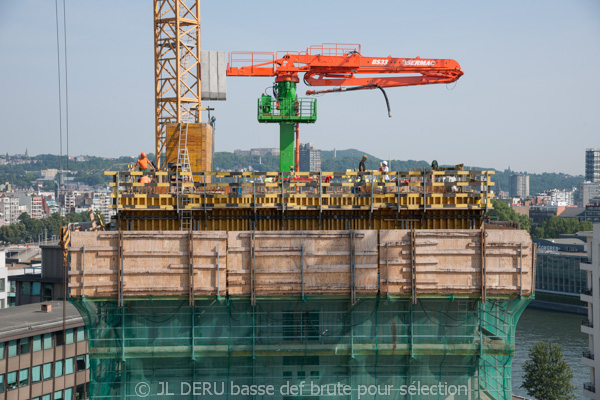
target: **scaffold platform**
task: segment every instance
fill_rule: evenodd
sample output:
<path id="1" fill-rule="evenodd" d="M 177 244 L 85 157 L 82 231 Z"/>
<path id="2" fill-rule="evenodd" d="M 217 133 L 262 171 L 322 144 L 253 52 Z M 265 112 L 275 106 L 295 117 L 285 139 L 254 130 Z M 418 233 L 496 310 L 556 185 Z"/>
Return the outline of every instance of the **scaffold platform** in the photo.
<path id="1" fill-rule="evenodd" d="M 190 230 L 313 230 L 352 229 L 479 229 L 486 210 L 491 207 L 493 171 L 450 170 L 434 171 L 421 170 L 417 171 L 377 172 L 298 172 L 285 174 L 280 172 L 214 172 L 192 173 L 193 179 L 182 179 L 184 175 L 164 172 L 107 172 L 113 179 L 112 208 L 118 212 L 118 227 L 123 230 L 182 230 L 184 226 Z M 141 175 L 148 175 L 152 182 L 140 184 Z"/>

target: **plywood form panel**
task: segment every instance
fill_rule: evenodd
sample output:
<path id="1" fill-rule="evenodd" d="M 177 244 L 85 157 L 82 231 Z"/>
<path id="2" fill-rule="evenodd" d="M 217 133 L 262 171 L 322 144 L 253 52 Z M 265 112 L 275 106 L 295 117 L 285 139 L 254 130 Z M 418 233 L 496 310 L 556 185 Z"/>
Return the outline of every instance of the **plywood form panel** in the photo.
<path id="1" fill-rule="evenodd" d="M 514 230 L 496 230 L 482 231 L 485 236 L 485 256 L 482 257 L 481 230 L 414 230 L 414 259 L 413 261 L 411 230 L 381 230 L 380 235 L 380 243 L 381 287 L 391 294 L 413 294 L 413 285 L 417 294 L 472 294 L 481 289 L 482 284 L 485 280 L 486 294 L 517 294 L 530 295 L 533 291 L 533 278 L 534 260 L 531 239 L 526 231 Z M 485 273 L 481 267 L 485 259 Z M 523 267 L 522 275 L 520 268 L 521 263 Z"/>
<path id="2" fill-rule="evenodd" d="M 533 293 L 534 259 L 531 239 L 526 232 L 514 230 L 383 230 L 340 230 L 336 231 L 285 231 L 281 232 L 223 231 L 181 232 L 122 232 L 123 296 L 190 296 L 190 263 L 192 267 L 194 296 L 251 296 L 256 297 L 314 295 L 375 295 L 381 293 L 393 296 L 470 295 L 483 294 L 483 282 L 486 295 L 529 295 Z M 72 232 L 70 286 L 71 297 L 117 297 L 120 264 L 118 232 Z M 482 254 L 482 234 L 485 235 L 485 248 Z M 82 291 L 85 264 L 85 293 Z"/>
<path id="3" fill-rule="evenodd" d="M 354 281 L 357 293 L 367 292 L 371 293 L 377 289 L 377 231 L 297 231 L 289 232 L 229 232 L 229 295 L 239 295 L 252 293 L 252 271 L 254 271 L 254 293 L 256 297 L 292 295 L 350 294 L 352 282 L 351 261 L 351 235 L 353 235 Z"/>
<path id="4" fill-rule="evenodd" d="M 124 232 L 122 245 L 123 263 L 123 286 L 125 295 L 134 296 L 189 296 L 190 280 L 190 236 L 189 232 Z M 71 260 L 70 287 L 72 297 L 81 297 L 84 274 L 83 254 L 85 245 L 85 297 L 116 297 L 118 293 L 119 243 L 117 232 L 73 232 L 71 246 Z M 192 256 L 191 261 L 195 296 L 216 295 L 218 285 L 218 294 L 225 295 L 227 234 L 223 232 L 196 232 L 191 235 Z"/>
<path id="5" fill-rule="evenodd" d="M 192 172 L 196 173 L 212 171 L 213 141 L 213 132 L 211 124 L 201 123 L 189 123 L 187 127 L 187 147 L 190 161 L 190 165 Z M 180 131 L 180 127 L 185 132 L 185 124 L 167 124 L 166 154 L 166 163 L 176 163 L 178 159 Z M 204 179 L 196 175 L 195 180 L 200 182 Z M 205 181 L 210 183 L 210 176 L 207 176 Z"/>

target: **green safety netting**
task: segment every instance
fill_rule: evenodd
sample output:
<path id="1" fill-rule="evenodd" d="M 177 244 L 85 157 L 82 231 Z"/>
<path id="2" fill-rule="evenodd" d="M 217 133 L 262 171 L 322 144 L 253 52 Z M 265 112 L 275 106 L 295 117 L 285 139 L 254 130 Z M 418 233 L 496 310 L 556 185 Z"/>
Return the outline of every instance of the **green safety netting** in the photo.
<path id="1" fill-rule="evenodd" d="M 361 298 L 353 305 L 346 299 L 311 298 L 305 299 L 259 299 L 254 307 L 247 299 L 198 299 L 192 308 L 187 300 L 126 300 L 122 308 L 114 301 L 74 301 L 84 318 L 88 331 L 91 365 L 90 399 L 280 399 L 284 400 L 301 399 L 512 399 L 511 370 L 516 324 L 529 299 L 488 299 L 486 303 L 470 298 L 420 299 L 413 306 L 410 299 Z"/>

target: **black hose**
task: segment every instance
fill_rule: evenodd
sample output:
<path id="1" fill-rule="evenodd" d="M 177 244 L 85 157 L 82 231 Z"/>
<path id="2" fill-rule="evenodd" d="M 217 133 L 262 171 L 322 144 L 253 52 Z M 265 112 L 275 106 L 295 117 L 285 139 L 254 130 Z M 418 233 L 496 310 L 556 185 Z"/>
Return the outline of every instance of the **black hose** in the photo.
<path id="1" fill-rule="evenodd" d="M 386 93 L 382 87 L 378 85 L 376 85 L 381 91 L 383 94 L 385 99 L 388 112 L 388 115 L 390 119 L 391 117 L 391 110 L 387 94 Z"/>
<path id="2" fill-rule="evenodd" d="M 357 90 L 368 89 L 374 89 L 376 88 L 380 90 L 383 94 L 385 99 L 388 112 L 388 115 L 391 119 L 391 110 L 389 100 L 387 95 L 385 91 L 380 85 L 375 84 L 371 84 L 369 85 L 365 85 L 348 88 L 345 89 L 345 91 Z"/>
<path id="3" fill-rule="evenodd" d="M 380 85 L 376 84 L 369 84 L 367 85 L 363 85 L 345 88 L 340 86 L 335 88 L 321 91 L 307 91 L 308 96 L 309 95 L 322 94 L 326 93 L 341 92 L 358 90 L 373 89 L 380 89 L 383 94 L 385 99 L 388 112 L 388 115 L 391 119 L 391 110 L 389 100 L 387 95 L 384 89 Z"/>

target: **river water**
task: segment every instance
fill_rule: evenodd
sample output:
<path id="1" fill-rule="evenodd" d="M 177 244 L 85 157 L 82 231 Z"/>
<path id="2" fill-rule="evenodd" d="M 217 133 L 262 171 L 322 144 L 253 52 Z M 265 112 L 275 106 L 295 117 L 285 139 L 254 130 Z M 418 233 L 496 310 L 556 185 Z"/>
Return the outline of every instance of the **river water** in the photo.
<path id="1" fill-rule="evenodd" d="M 523 364 L 528 358 L 529 349 L 538 341 L 559 343 L 562 347 L 565 359 L 573 371 L 573 383 L 576 387 L 575 392 L 577 399 L 585 399 L 582 389 L 583 383 L 590 381 L 589 370 L 581 361 L 582 352 L 588 350 L 588 335 L 581 333 L 580 325 L 584 316 L 540 310 L 528 307 L 524 312 L 518 322 L 516 332 L 516 350 L 512 368 L 513 390 L 514 394 L 528 397 L 525 389 L 521 388 L 523 372 Z"/>

